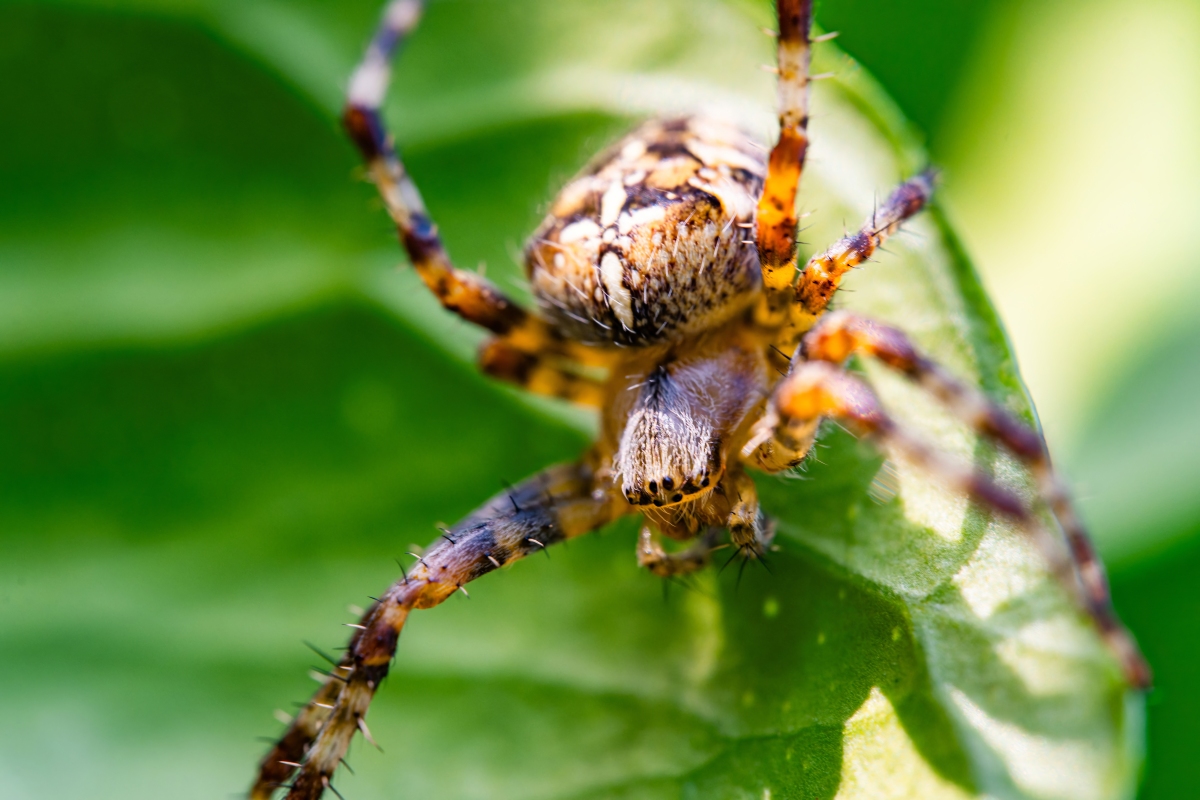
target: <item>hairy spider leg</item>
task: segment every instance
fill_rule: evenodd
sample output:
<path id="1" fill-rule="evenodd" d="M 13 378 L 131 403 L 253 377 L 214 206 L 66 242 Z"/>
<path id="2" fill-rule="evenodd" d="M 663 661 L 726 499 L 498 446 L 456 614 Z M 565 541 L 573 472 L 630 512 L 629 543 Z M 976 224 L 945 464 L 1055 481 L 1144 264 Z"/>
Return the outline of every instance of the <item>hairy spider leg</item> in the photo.
<path id="1" fill-rule="evenodd" d="M 907 433 L 886 414 L 871 388 L 863 381 L 831 362 L 798 360 L 789 374 L 776 386 L 766 410 L 743 449 L 743 455 L 747 456 L 764 443 L 773 438 L 792 450 L 810 447 L 821 422 L 827 418 L 844 423 L 854 433 L 884 446 L 891 445 L 913 462 L 955 490 L 962 491 L 989 508 L 1017 520 L 1034 537 L 1056 574 L 1070 575 L 1070 563 L 1054 544 L 1054 539 L 1037 524 L 1033 514 L 1019 497 L 994 482 L 988 475 L 944 456 Z"/>
<path id="2" fill-rule="evenodd" d="M 808 146 L 807 126 L 810 89 L 809 71 L 811 58 L 810 31 L 812 20 L 812 0 L 777 0 L 778 27 L 777 38 L 777 106 L 780 130 L 778 139 L 769 156 L 767 174 L 756 212 L 756 241 L 762 269 L 764 308 L 760 307 L 758 316 L 766 321 L 778 316 L 787 305 L 796 267 L 796 198 Z"/>
<path id="3" fill-rule="evenodd" d="M 1068 585 L 1091 616 L 1131 682 L 1137 688 L 1149 688 L 1153 676 L 1130 631 L 1123 626 L 1114 609 L 1105 571 L 1067 489 L 1053 469 L 1043 437 L 980 392 L 956 380 L 941 366 L 919 353 L 902 331 L 844 312 L 835 312 L 826 317 L 805 337 L 803 347 L 806 358 L 842 365 L 855 353 L 870 355 L 928 390 L 962 421 L 1026 465 L 1034 477 L 1040 497 L 1050 509 L 1064 532 L 1075 573 Z"/>
<path id="4" fill-rule="evenodd" d="M 564 399 L 579 405 L 595 408 L 603 408 L 607 396 L 604 384 L 596 378 L 580 373 L 578 362 L 553 354 L 533 354 L 514 346 L 507 338 L 495 337 L 485 341 L 479 352 L 479 366 L 488 375 L 515 384 L 532 393 Z"/>
<path id="5" fill-rule="evenodd" d="M 731 544 L 743 555 L 748 558 L 763 558 L 774 537 L 774 526 L 760 509 L 756 487 L 751 477 L 742 470 L 737 470 L 727 477 L 722 484 L 730 509 L 726 525 L 730 533 Z"/>
<path id="6" fill-rule="evenodd" d="M 544 352 L 561 360 L 580 356 L 582 349 L 563 341 L 542 321 L 519 306 L 477 273 L 458 269 L 452 263 L 415 184 L 405 168 L 382 116 L 382 106 L 389 86 L 393 56 L 419 22 L 424 0 L 391 0 L 384 9 L 381 22 L 352 77 L 343 116 L 344 127 L 361 154 L 412 263 L 424 283 L 445 308 L 503 338 L 505 348 L 528 353 L 527 361 L 540 361 Z M 488 370 L 495 377 L 515 382 L 531 390 L 554 394 L 560 386 L 572 390 L 590 379 L 569 374 L 563 381 L 544 380 L 547 373 L 557 369 L 553 359 L 535 368 Z"/>
<path id="7" fill-rule="evenodd" d="M 847 372 L 840 366 L 828 362 L 797 360 L 786 378 L 778 383 L 764 412 L 742 452 L 747 457 L 760 445 L 772 438 L 781 441 L 785 447 L 798 450 L 811 446 L 816 431 L 823 419 L 830 418 L 843 422 L 857 434 L 883 444 L 893 445 L 908 457 L 954 488 L 968 493 L 977 500 L 995 510 L 1023 521 L 1031 520 L 1031 513 L 1017 496 L 996 484 L 986 475 L 946 458 L 914 438 L 897 425 L 884 411 L 871 388 L 863 381 Z M 1050 561 L 1060 570 L 1066 560 L 1056 550 Z"/>
<path id="8" fill-rule="evenodd" d="M 422 0 L 394 0 L 386 6 L 381 23 L 351 79 L 343 120 L 347 132 L 360 151 L 389 213 L 397 227 L 403 244 L 418 274 L 443 305 L 468 320 L 498 334 L 508 334 L 531 324 L 526 312 L 499 292 L 479 275 L 454 268 L 417 188 L 405 169 L 382 119 L 381 109 L 390 80 L 391 58 L 417 24 L 423 9 Z"/>
<path id="9" fill-rule="evenodd" d="M 855 433 L 885 446 L 891 445 L 913 463 L 954 490 L 965 492 L 984 506 L 1013 520 L 1029 537 L 1054 574 L 1092 617 L 1132 685 L 1141 689 L 1149 685 L 1149 670 L 1130 636 L 1111 612 L 1098 614 L 1089 594 L 1081 593 L 1075 570 L 1076 565 L 1057 537 L 1019 496 L 997 484 L 987 474 L 948 458 L 907 433 L 884 412 L 872 390 L 864 382 L 844 371 L 843 366 L 827 361 L 801 361 L 777 387 L 744 452 L 749 453 L 772 438 L 788 448 L 810 443 L 823 417 L 842 421 Z"/>
<path id="10" fill-rule="evenodd" d="M 665 508 L 647 508 L 642 511 L 649 525 L 643 529 L 638 548 L 638 564 L 665 578 L 695 571 L 708 563 L 710 553 L 716 549 L 714 536 L 725 530 L 730 532 L 730 543 L 735 549 L 731 559 L 740 556 L 745 560 L 764 559 L 775 535 L 775 525 L 761 510 L 754 481 L 739 466 L 724 473 L 715 490 L 696 502 Z M 658 542 L 659 532 L 678 541 L 696 541 L 687 549 L 673 553 L 664 550 Z"/>
<path id="11" fill-rule="evenodd" d="M 857 232 L 845 237 L 822 253 L 813 256 L 806 265 L 795 288 L 790 323 L 786 331 L 788 338 L 784 342 L 789 350 L 799 337 L 811 329 L 825 312 L 844 275 L 865 261 L 906 221 L 924 208 L 932 196 L 936 174 L 931 170 L 927 170 L 910 179 L 895 189 L 882 205 L 878 207 Z"/>
<path id="12" fill-rule="evenodd" d="M 637 550 L 638 565 L 655 575 L 666 579 L 679 578 L 701 570 L 711 562 L 712 553 L 717 549 L 721 528 L 715 527 L 706 528 L 687 548 L 670 553 L 662 547 L 660 534 L 650 525 L 644 525 L 640 533 Z"/>
<path id="13" fill-rule="evenodd" d="M 374 693 L 390 668 L 400 633 L 411 610 L 435 607 L 470 581 L 553 544 L 590 532 L 626 512 L 628 507 L 623 498 L 597 478 L 590 462 L 554 466 L 498 495 L 446 533 L 418 559 L 417 565 L 368 609 L 356 625 L 344 657 L 260 765 L 258 777 L 250 793 L 251 800 L 268 800 L 279 786 L 288 786 L 287 800 L 315 800 L 325 792 L 356 731 L 371 739 L 364 719 Z"/>

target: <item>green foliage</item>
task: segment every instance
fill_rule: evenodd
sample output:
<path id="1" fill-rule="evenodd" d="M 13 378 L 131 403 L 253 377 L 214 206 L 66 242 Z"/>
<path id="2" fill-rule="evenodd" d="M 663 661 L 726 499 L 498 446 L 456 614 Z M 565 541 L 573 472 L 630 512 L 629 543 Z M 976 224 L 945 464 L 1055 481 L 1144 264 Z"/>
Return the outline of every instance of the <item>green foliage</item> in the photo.
<path id="1" fill-rule="evenodd" d="M 332 121 L 340 87 L 375 17 L 375 3 L 142 3 L 119 12 L 19 5 L 0 10 L 0 67 L 30 80 L 0 83 L 5 108 L 23 109 L 6 133 L 0 244 L 0 536 L 6 718 L 22 721 L 0 732 L 0 775 L 12 796 L 210 797 L 242 788 L 264 746 L 251 737 L 276 732 L 267 712 L 308 695 L 306 639 L 337 647 L 346 602 L 362 602 L 398 576 L 390 557 L 430 540 L 435 522 L 461 517 L 498 488 L 584 447 L 586 423 L 478 378 L 465 359 L 478 335 L 440 311 L 404 270 L 383 216 L 349 178 L 354 160 Z M 622 524 L 472 586 L 472 595 L 415 616 L 370 721 L 385 757 L 357 744 L 341 787 L 350 797 L 629 798 L 693 797 L 1114 798 L 1130 796 L 1140 760 L 1141 709 L 1092 633 L 1016 533 L 897 462 L 899 497 L 875 500 L 871 485 L 885 458 L 833 428 L 804 479 L 761 479 L 764 502 L 782 526 L 770 569 L 707 571 L 688 589 L 664 587 L 633 565 L 633 527 Z M 512 256 L 554 187 L 635 114 L 704 104 L 764 128 L 771 117 L 764 7 L 731 3 L 563 4 L 530 1 L 517 4 L 437 3 L 404 59 L 393 112 L 410 166 L 460 263 L 483 262 L 503 286 L 518 274 Z M 847 304 L 907 327 L 927 350 L 1020 413 L 1029 413 L 1001 328 L 942 220 L 933 213 L 848 283 Z M 817 91 L 812 160 L 803 195 L 814 248 L 869 214 L 873 197 L 924 161 L 897 112 L 860 70 L 827 45 L 818 57 L 840 75 Z M 1021 487 L 1020 473 L 913 390 L 882 371 L 864 366 L 896 414 L 946 449 Z"/>

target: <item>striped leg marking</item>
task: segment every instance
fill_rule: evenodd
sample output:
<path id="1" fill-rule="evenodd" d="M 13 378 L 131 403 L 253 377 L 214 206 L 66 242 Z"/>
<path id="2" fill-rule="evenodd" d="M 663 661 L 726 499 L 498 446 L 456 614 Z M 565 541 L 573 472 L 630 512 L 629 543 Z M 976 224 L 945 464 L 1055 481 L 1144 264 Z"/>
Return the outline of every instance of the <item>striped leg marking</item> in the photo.
<path id="1" fill-rule="evenodd" d="M 729 510 L 726 525 L 730 532 L 730 542 L 747 559 L 763 558 L 774 538 L 774 525 L 760 509 L 756 487 L 751 477 L 739 470 L 726 476 L 721 487 L 727 499 Z"/>
<path id="2" fill-rule="evenodd" d="M 846 372 L 838 365 L 822 361 L 800 361 L 777 386 L 762 417 L 756 425 L 742 455 L 748 455 L 768 439 L 775 439 L 782 447 L 799 449 L 812 440 L 814 432 L 824 418 L 837 419 L 859 435 L 883 445 L 892 445 L 932 475 L 994 510 L 1018 521 L 1032 534 L 1058 574 L 1070 574 L 1070 564 L 1052 536 L 1036 523 L 1036 518 L 1019 497 L 993 482 L 990 477 L 947 458 L 909 435 L 888 416 L 867 384 Z"/>
<path id="3" fill-rule="evenodd" d="M 712 553 L 717 547 L 720 532 L 720 528 L 708 528 L 687 548 L 674 552 L 667 552 L 661 544 L 659 534 L 649 525 L 644 525 L 641 530 L 637 551 L 638 565 L 655 575 L 667 579 L 682 577 L 703 569 L 710 563 Z"/>
<path id="4" fill-rule="evenodd" d="M 375 691 L 388 672 L 401 631 L 411 610 L 434 607 L 472 580 L 555 543 L 595 530 L 628 509 L 624 499 L 606 487 L 597 485 L 590 465 L 577 464 L 555 466 L 497 496 L 447 533 L 419 559 L 418 565 L 402 580 L 393 585 L 361 618 L 342 660 L 263 761 L 250 795 L 252 800 L 268 800 L 279 786 L 286 786 L 288 800 L 314 800 L 324 794 L 356 731 L 371 739 L 364 719 Z"/>
<path id="5" fill-rule="evenodd" d="M 392 58 L 419 21 L 424 5 L 422 0 L 392 0 L 385 8 L 380 25 L 351 79 L 343 119 L 344 127 L 361 154 L 414 267 L 426 285 L 446 308 L 496 334 L 508 336 L 518 346 L 532 351 L 544 345 L 552 336 L 545 326 L 475 273 L 461 270 L 453 266 L 418 190 L 405 168 L 383 121 L 381 110 L 390 80 Z"/>
<path id="6" fill-rule="evenodd" d="M 845 274 L 865 261 L 908 219 L 916 214 L 928 204 L 934 188 L 935 174 L 931 171 L 926 171 L 900 185 L 872 215 L 857 233 L 844 238 L 822 253 L 812 257 L 802 272 L 795 290 L 791 318 L 794 334 L 802 334 L 810 330 L 825 311 Z"/>
<path id="7" fill-rule="evenodd" d="M 580 373 L 577 363 L 554 352 L 532 353 L 514 346 L 508 339 L 496 337 L 486 341 L 479 352 L 479 364 L 482 371 L 493 377 L 516 385 L 532 393 L 564 399 L 582 406 L 602 408 L 606 400 L 604 385 L 601 381 Z"/>
<path id="8" fill-rule="evenodd" d="M 1065 534 L 1074 573 L 1067 582 L 1101 632 L 1109 646 L 1119 660 L 1132 686 L 1145 689 L 1151 685 L 1151 672 L 1133 637 L 1123 626 L 1113 608 L 1105 571 L 1067 490 L 1054 471 L 1042 436 L 978 391 L 956 380 L 937 364 L 919 353 L 903 332 L 845 312 L 836 312 L 825 318 L 804 340 L 804 354 L 810 359 L 840 364 L 856 353 L 872 356 L 927 389 L 961 420 L 1024 463 L 1035 478 L 1039 495 L 1051 510 Z"/>
<path id="9" fill-rule="evenodd" d="M 810 34 L 812 19 L 812 0 L 777 0 L 778 30 L 777 59 L 778 68 L 777 101 L 780 129 L 779 138 L 769 156 L 767 177 L 757 207 L 757 245 L 761 264 L 768 315 L 785 308 L 795 271 L 797 218 L 795 209 L 796 197 L 808 145 L 807 129 L 809 100 Z"/>

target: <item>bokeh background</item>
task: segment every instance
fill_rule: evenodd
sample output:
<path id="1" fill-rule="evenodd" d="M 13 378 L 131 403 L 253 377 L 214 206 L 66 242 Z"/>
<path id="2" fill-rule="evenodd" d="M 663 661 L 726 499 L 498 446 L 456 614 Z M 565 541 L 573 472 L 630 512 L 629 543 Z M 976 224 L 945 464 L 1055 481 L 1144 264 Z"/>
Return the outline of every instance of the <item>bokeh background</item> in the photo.
<path id="1" fill-rule="evenodd" d="M 429 314 L 406 293 L 379 287 L 394 278 L 385 220 L 350 177 L 355 159 L 334 124 L 345 60 L 329 42 L 361 42 L 375 20 L 375 2 L 2 2 L 0 10 L 0 406 L 0 649 L 8 734 L 0 758 L 0 797 L 132 796 L 172 778 L 175 762 L 192 756 L 224 774 L 244 760 L 245 742 L 213 743 L 212 730 L 260 729 L 263 688 L 295 679 L 310 659 L 296 647 L 288 663 L 262 664 L 263 641 L 295 644 L 337 613 L 365 577 L 381 586 L 392 578 L 397 518 L 453 519 L 472 507 L 458 486 L 478 484 L 496 462 L 518 477 L 578 446 L 569 434 L 503 429 L 470 400 L 482 384 L 453 360 L 471 347 L 455 322 L 433 322 L 452 345 L 397 324 L 380 307 Z M 943 203 L 1002 313 L 1057 462 L 1069 477 L 1110 568 L 1118 608 L 1141 640 L 1159 678 L 1150 701 L 1144 799 L 1189 796 L 1200 699 L 1200 371 L 1200 249 L 1190 235 L 1200 211 L 1200 4 L 1192 0 L 824 0 L 817 18 L 881 82 L 920 129 L 945 176 Z M 594 67 L 579 51 L 593 44 L 612 60 L 661 48 L 703 23 L 662 14 L 662 41 L 561 35 L 572 13 L 547 10 L 508 21 L 525 32 L 505 48 L 455 54 L 455 71 L 405 74 L 401 93 L 428 113 L 400 124 L 410 163 L 459 260 L 505 270 L 538 212 L 508 199 L 546 194 L 623 121 L 558 99 Z M 578 70 L 515 91 L 503 78 L 559 61 Z M 88 786 L 82 764 L 101 763 L 130 786 Z M 617 4 L 614 13 L 655 16 L 652 4 Z M 107 739 L 111 727 L 165 733 Z M 63 762 L 22 742 L 55 742 Z M 419 474 L 403 455 L 422 452 Z"/>

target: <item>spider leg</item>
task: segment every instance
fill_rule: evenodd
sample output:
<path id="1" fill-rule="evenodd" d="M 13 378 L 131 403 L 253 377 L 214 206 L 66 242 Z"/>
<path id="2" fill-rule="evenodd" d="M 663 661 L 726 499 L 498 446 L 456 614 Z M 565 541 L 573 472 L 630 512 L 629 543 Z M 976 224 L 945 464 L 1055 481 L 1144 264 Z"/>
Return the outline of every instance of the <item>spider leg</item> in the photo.
<path id="1" fill-rule="evenodd" d="M 494 337 L 484 342 L 479 353 L 479 363 L 482 370 L 492 377 L 512 383 L 532 393 L 561 398 L 580 405 L 601 408 L 605 402 L 604 384 L 600 380 L 581 373 L 579 362 L 555 352 L 531 353 L 514 346 L 508 338 Z"/>
<path id="2" fill-rule="evenodd" d="M 958 417 L 979 433 L 1009 452 L 1026 466 L 1034 476 L 1039 494 L 1050 509 L 1064 532 L 1082 593 L 1081 600 L 1121 660 L 1132 683 L 1140 688 L 1148 688 L 1151 678 L 1148 666 L 1129 632 L 1124 628 L 1112 606 L 1111 595 L 1103 565 L 1065 487 L 1053 469 L 1044 440 L 1039 434 L 981 393 L 955 379 L 936 363 L 920 354 L 902 331 L 844 312 L 835 312 L 822 320 L 804 339 L 806 358 L 842 364 L 854 353 L 870 355 L 924 387 Z"/>
<path id="3" fill-rule="evenodd" d="M 729 513 L 726 525 L 729 529 L 731 542 L 738 551 L 747 558 L 758 559 L 764 558 L 767 550 L 774 538 L 774 526 L 760 509 L 755 484 L 748 474 L 739 470 L 728 476 L 721 484 L 729 503 Z"/>
<path id="4" fill-rule="evenodd" d="M 661 544 L 658 532 L 649 525 L 644 525 L 641 530 L 637 551 L 638 565 L 649 570 L 652 574 L 667 579 L 688 575 L 705 567 L 710 563 L 712 553 L 716 549 L 720 528 L 709 527 L 685 549 L 675 552 L 667 552 Z"/>
<path id="5" fill-rule="evenodd" d="M 794 291 L 791 313 L 792 333 L 798 336 L 810 330 L 825 311 L 845 274 L 866 260 L 892 235 L 898 230 L 901 224 L 924 208 L 932 194 L 936 176 L 932 170 L 927 170 L 898 186 L 864 223 L 859 231 L 841 240 L 822 253 L 812 256 L 803 270 Z M 786 343 L 790 346 L 796 341 L 793 337 Z"/>
<path id="6" fill-rule="evenodd" d="M 982 472 L 948 458 L 908 434 L 884 412 L 870 387 L 830 360 L 798 361 L 789 375 L 778 384 L 743 453 L 748 453 L 772 437 L 793 448 L 811 440 L 815 428 L 824 416 L 845 422 L 856 433 L 897 449 L 918 466 L 955 489 L 965 492 L 978 502 L 1014 520 L 1031 539 L 1056 576 L 1094 621 L 1133 686 L 1146 689 L 1150 683 L 1150 671 L 1132 638 L 1113 613 L 1100 566 L 1087 542 L 1088 559 L 1082 562 L 1074 540 L 1069 554 L 1060 541 L 1019 496 L 1000 486 Z M 1005 414 L 980 423 L 981 431 L 1004 429 L 1006 438 L 992 436 L 998 442 L 1028 449 L 1030 436 L 1036 436 Z M 1059 520 L 1070 537 L 1086 536 L 1067 500 L 1064 507 L 1053 497 L 1046 496 L 1054 512 L 1067 511 Z M 1086 583 L 1099 579 L 1104 593 L 1098 594 Z M 963 397 L 974 394 L 962 387 Z M 971 396 L 971 402 L 988 402 Z M 1076 567 L 1083 582 L 1077 580 Z M 813 344 L 821 344 L 817 335 Z"/>
<path id="7" fill-rule="evenodd" d="M 810 32 L 812 17 L 812 0 L 777 0 L 778 24 L 777 62 L 778 68 L 777 101 L 780 130 L 779 137 L 769 156 L 767 174 L 756 212 L 756 241 L 761 263 L 766 308 L 760 311 L 768 318 L 781 312 L 786 306 L 795 271 L 797 222 L 795 202 L 808 145 L 807 131 L 809 98 Z"/>
<path id="8" fill-rule="evenodd" d="M 724 475 L 715 491 L 694 504 L 644 512 L 654 526 L 643 526 L 638 549 L 638 564 L 657 575 L 668 578 L 696 571 L 709 563 L 721 529 L 728 529 L 734 550 L 728 563 L 740 556 L 743 560 L 765 560 L 766 553 L 774 537 L 774 526 L 760 509 L 753 480 L 742 470 L 734 470 Z M 677 540 L 695 540 L 687 549 L 673 553 L 666 551 L 659 542 L 659 531 Z"/>
<path id="9" fill-rule="evenodd" d="M 411 610 L 437 606 L 466 583 L 500 567 L 553 544 L 594 530 L 628 510 L 624 498 L 597 480 L 589 463 L 554 466 L 497 496 L 451 530 L 425 552 L 414 569 L 385 592 L 360 619 L 343 658 L 262 762 L 250 796 L 252 800 L 268 800 L 279 786 L 288 785 L 287 800 L 313 800 L 322 796 L 357 730 L 370 740 L 364 718 L 377 687 L 387 674 L 396 649 L 399 634 Z"/>
<path id="10" fill-rule="evenodd" d="M 390 80 L 392 57 L 415 27 L 423 10 L 423 0 L 391 0 L 384 9 L 381 23 L 351 79 L 343 119 L 345 129 L 360 152 L 411 261 L 423 281 L 445 307 L 469 321 L 508 338 L 516 345 L 532 352 L 546 346 L 548 340 L 556 339 L 544 324 L 508 298 L 478 274 L 454 268 L 416 186 L 404 166 L 382 118 L 382 106 Z"/>

